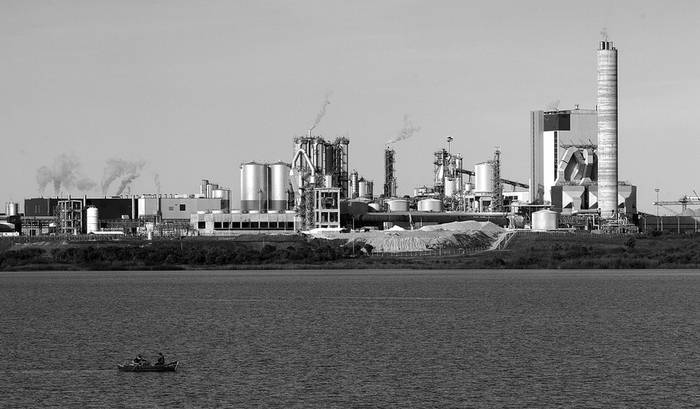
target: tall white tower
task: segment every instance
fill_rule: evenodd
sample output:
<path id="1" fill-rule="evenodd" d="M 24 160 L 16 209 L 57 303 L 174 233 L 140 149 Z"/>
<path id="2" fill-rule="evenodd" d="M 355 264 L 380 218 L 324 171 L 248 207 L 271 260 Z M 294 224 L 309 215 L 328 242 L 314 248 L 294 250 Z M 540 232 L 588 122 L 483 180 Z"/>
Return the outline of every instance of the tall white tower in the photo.
<path id="1" fill-rule="evenodd" d="M 617 49 L 606 39 L 601 41 L 597 54 L 597 116 L 598 138 L 598 200 L 601 218 L 612 219 L 617 217 L 618 191 L 618 88 L 617 80 L 618 76 Z"/>

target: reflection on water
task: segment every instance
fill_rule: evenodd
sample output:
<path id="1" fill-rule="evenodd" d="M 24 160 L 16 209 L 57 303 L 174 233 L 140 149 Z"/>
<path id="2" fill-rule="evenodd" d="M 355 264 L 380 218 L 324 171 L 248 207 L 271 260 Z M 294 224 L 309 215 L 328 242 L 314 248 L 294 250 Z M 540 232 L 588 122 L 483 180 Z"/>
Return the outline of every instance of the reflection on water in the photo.
<path id="1" fill-rule="evenodd" d="M 121 406 L 126 407 L 289 406 L 306 407 L 363 406 L 461 406 L 465 407 L 534 406 L 663 406 L 696 405 L 700 322 L 700 274 L 696 272 L 563 272 L 307 271 L 239 272 L 99 272 L 0 273 L 0 395 L 6 407 L 88 407 Z M 177 373 L 119 373 L 115 365 L 140 353 L 154 361 L 158 351 L 183 363 Z"/>

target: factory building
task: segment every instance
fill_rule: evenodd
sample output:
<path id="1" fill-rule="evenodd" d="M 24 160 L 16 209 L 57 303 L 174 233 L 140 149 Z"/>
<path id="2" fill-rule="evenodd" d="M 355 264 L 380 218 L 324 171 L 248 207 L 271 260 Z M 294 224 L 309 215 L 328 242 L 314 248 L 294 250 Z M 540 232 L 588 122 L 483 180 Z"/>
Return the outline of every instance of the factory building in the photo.
<path id="1" fill-rule="evenodd" d="M 190 215 L 199 211 L 209 212 L 214 211 L 223 211 L 223 200 L 219 198 L 201 198 L 190 195 L 175 195 L 144 195 L 138 198 L 138 217 L 146 219 L 171 220 L 177 220 L 186 221 L 190 220 Z"/>
<path id="2" fill-rule="evenodd" d="M 17 236 L 22 232 L 22 219 L 19 213 L 19 207 L 18 203 L 12 202 L 7 202 L 5 208 L 5 213 L 0 215 L 0 237 Z"/>
<path id="3" fill-rule="evenodd" d="M 203 212 L 194 213 L 190 217 L 190 226 L 198 235 L 205 236 L 228 236 L 248 232 L 272 231 L 279 232 L 295 232 L 301 228 L 301 218 L 292 213 L 223 213 L 214 211 L 209 213 Z"/>
<path id="4" fill-rule="evenodd" d="M 227 211 L 231 210 L 231 190 L 229 189 L 220 187 L 217 183 L 210 183 L 210 181 L 206 179 L 202 179 L 200 186 L 200 191 L 199 195 L 195 195 L 195 197 L 202 198 L 213 198 L 221 200 L 221 204 L 222 210 Z"/>
<path id="5" fill-rule="evenodd" d="M 25 211 L 21 218 L 22 232 L 28 236 L 54 234 L 75 235 L 93 233 L 119 232 L 123 234 L 134 234 L 147 222 L 154 224 L 166 222 L 172 224 L 189 225 L 191 213 L 201 212 L 224 211 L 225 199 L 216 197 L 208 198 L 195 195 L 152 195 L 126 197 L 72 198 L 25 198 L 24 207 Z M 216 188 L 211 195 L 216 195 Z"/>
<path id="6" fill-rule="evenodd" d="M 599 207 L 599 186 L 594 184 L 585 186 L 577 185 L 565 185 L 553 186 L 551 190 L 552 201 L 551 204 L 551 209 L 565 214 L 574 214 L 591 210 L 597 210 Z M 631 220 L 638 213 L 637 206 L 637 187 L 626 183 L 620 183 L 617 190 L 618 194 L 617 201 L 617 213 L 624 215 Z"/>
<path id="7" fill-rule="evenodd" d="M 568 148 L 578 146 L 594 146 L 597 139 L 597 114 L 595 110 L 577 108 L 572 110 L 542 111 L 530 111 L 530 171 L 529 190 L 532 203 L 536 204 L 551 203 L 551 188 L 560 176 L 560 164 L 565 155 Z M 596 161 L 591 156 L 590 161 Z"/>
<path id="8" fill-rule="evenodd" d="M 138 205 L 135 197 L 112 197 L 90 198 L 86 196 L 80 198 L 63 198 L 29 198 L 24 200 L 24 213 L 22 217 L 22 232 L 26 235 L 66 234 L 71 235 L 86 233 L 87 229 L 86 222 L 86 212 L 89 206 L 100 209 L 101 221 L 106 224 L 123 224 L 125 220 L 135 220 L 138 210 Z"/>

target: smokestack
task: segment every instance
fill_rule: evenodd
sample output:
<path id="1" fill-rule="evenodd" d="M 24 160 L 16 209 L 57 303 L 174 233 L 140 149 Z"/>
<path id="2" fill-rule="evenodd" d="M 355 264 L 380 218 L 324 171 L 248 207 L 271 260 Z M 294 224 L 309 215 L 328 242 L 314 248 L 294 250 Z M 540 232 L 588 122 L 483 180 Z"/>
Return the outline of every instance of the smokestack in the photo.
<path id="1" fill-rule="evenodd" d="M 601 217 L 605 219 L 613 219 L 617 217 L 618 177 L 618 99 L 618 88 L 617 79 L 618 75 L 617 50 L 607 39 L 601 42 L 597 53 L 597 106 L 598 148 L 598 200 Z"/>
<path id="2" fill-rule="evenodd" d="M 385 198 L 396 197 L 396 181 L 394 165 L 395 161 L 395 151 L 389 147 L 386 147 L 385 152 L 385 175 L 384 194 Z"/>

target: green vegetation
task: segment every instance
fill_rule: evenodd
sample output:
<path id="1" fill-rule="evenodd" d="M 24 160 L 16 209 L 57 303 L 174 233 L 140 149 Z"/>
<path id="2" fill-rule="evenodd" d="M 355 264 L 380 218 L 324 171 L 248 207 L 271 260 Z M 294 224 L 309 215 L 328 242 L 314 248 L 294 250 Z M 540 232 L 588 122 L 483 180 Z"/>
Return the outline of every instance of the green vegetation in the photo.
<path id="1" fill-rule="evenodd" d="M 548 236 L 544 234 L 533 234 L 516 237 L 505 250 L 493 252 L 488 255 L 483 254 L 475 258 L 476 268 L 517 268 L 540 269 L 660 269 L 683 268 L 700 268 L 700 234 L 680 235 L 659 235 L 651 236 L 645 235 L 607 236 L 579 234 Z"/>
<path id="2" fill-rule="evenodd" d="M 217 240 L 168 240 L 148 242 L 138 241 L 124 243 L 114 242 L 99 243 L 85 242 L 57 243 L 51 246 L 35 245 L 27 245 L 17 246 L 0 254 L 0 270 L 32 269 L 75 269 L 98 270 L 147 269 L 223 268 L 229 269 L 244 268 L 286 268 L 283 266 L 301 264 L 322 265 L 329 262 L 365 255 L 372 249 L 367 246 L 356 245 L 354 249 L 350 246 L 342 246 L 339 242 L 315 239 L 265 243 L 260 240 L 256 242 Z"/>
<path id="3" fill-rule="evenodd" d="M 46 242 L 0 246 L 0 270 L 118 270 L 235 269 L 392 269 L 402 268 L 423 269 L 639 269 L 700 268 L 700 235 L 665 235 L 611 236 L 580 233 L 574 234 L 516 234 L 505 250 L 491 251 L 467 255 L 401 257 L 397 256 L 371 256 L 372 246 L 355 242 L 354 248 L 342 240 L 307 239 L 299 236 L 275 237 L 250 237 L 231 240 L 198 239 L 143 241 L 81 242 Z"/>

